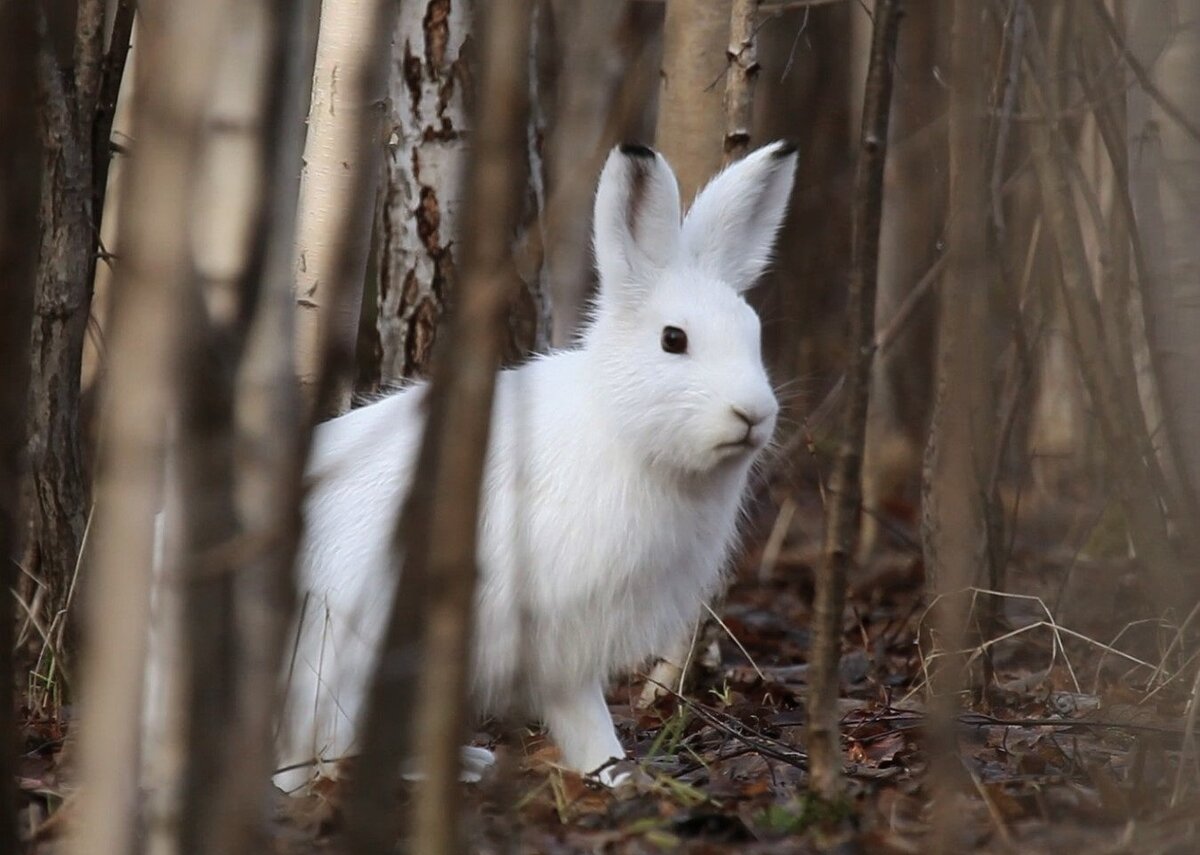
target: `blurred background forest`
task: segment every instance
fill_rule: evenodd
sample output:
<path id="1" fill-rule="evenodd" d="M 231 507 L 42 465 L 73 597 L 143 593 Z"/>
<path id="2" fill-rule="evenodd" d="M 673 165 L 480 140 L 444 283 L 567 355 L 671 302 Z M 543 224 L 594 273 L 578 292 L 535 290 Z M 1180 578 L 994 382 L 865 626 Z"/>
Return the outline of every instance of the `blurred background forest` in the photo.
<path id="1" fill-rule="evenodd" d="M 1193 852 L 1200 844 L 1200 764 L 1195 737 L 1200 684 L 1200 0 L 195 0 L 0 0 L 0 577 L 12 595 L 0 622 L 0 852 L 370 852 L 402 835 L 413 851 L 941 851 Z M 632 793 L 601 790 L 558 768 L 537 730 L 524 722 L 485 723 L 472 737 L 502 758 L 492 779 L 451 791 L 333 786 L 291 798 L 267 790 L 275 691 L 295 602 L 293 571 L 311 426 L 413 377 L 453 391 L 456 376 L 573 343 L 594 285 L 590 240 L 591 197 L 606 153 L 621 140 L 655 145 L 677 170 L 685 203 L 725 164 L 780 137 L 797 142 L 800 168 L 773 269 L 750 298 L 763 319 L 765 357 L 785 412 L 755 488 L 732 586 L 679 668 L 632 675 L 609 696 L 624 742 L 645 768 Z M 140 744 L 143 668 L 155 561 L 185 581 L 177 665 L 191 690 L 161 745 Z M 462 597 L 430 595 L 427 612 L 461 617 Z M 388 709 L 459 703 L 455 686 Z M 182 520 L 175 538 L 155 539 L 162 507 Z M 462 483 L 423 497 L 436 516 Z M 367 754 L 351 780 L 373 779 Z"/>

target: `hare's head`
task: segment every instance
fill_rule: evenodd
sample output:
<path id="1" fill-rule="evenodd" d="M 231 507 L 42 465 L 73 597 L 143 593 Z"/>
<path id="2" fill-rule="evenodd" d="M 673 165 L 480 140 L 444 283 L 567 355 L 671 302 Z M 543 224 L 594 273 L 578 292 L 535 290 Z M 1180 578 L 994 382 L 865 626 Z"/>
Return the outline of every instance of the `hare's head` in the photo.
<path id="1" fill-rule="evenodd" d="M 795 147 L 783 142 L 763 147 L 721 173 L 698 196 L 682 223 L 677 180 L 662 155 L 642 146 L 624 145 L 611 152 L 601 176 L 595 202 L 594 243 L 600 281 L 594 319 L 585 341 L 596 360 L 602 395 L 614 412 L 622 440 L 652 464 L 699 474 L 727 464 L 748 463 L 772 437 L 778 406 L 762 363 L 759 319 L 741 295 L 756 282 L 766 266 L 786 210 L 796 164 Z"/>

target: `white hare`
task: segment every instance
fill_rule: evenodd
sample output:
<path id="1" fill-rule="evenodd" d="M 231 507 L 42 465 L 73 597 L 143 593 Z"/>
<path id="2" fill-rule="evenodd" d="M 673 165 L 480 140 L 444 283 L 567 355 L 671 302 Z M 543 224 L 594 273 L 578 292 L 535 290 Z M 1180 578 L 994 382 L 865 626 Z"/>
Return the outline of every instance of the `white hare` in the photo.
<path id="1" fill-rule="evenodd" d="M 778 406 L 761 361 L 759 319 L 740 295 L 761 276 L 786 210 L 795 170 L 795 147 L 775 142 L 720 173 L 703 191 L 682 223 L 677 182 L 664 157 L 643 146 L 621 145 L 606 160 L 595 201 L 594 242 L 600 289 L 579 348 L 550 354 L 498 375 L 480 521 L 478 590 L 471 692 L 476 711 L 527 714 L 545 722 L 567 765 L 587 773 L 625 755 L 604 700 L 605 680 L 646 660 L 689 632 L 706 601 L 717 592 L 734 545 L 750 467 L 773 434 Z M 394 521 L 408 489 L 421 429 L 425 386 L 418 384 L 322 425 L 316 433 L 300 573 L 307 604 L 297 641 L 282 732 L 281 766 L 350 754 L 396 582 L 390 547 Z M 290 789 L 314 771 L 311 765 L 276 779 Z"/>

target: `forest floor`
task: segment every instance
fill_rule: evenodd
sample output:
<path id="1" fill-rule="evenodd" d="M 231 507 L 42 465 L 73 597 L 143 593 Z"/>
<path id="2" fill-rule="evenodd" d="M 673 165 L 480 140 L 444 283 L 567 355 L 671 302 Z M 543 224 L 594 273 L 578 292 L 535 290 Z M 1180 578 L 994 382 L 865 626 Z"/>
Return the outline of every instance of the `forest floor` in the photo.
<path id="1" fill-rule="evenodd" d="M 934 822 L 923 737 L 930 637 L 923 574 L 911 510 L 887 526 L 886 546 L 851 579 L 845 620 L 841 710 L 848 795 L 836 805 L 807 796 L 804 721 L 813 568 L 819 559 L 821 509 L 815 493 L 796 507 L 783 548 L 750 548 L 719 611 L 724 626 L 709 620 L 689 667 L 685 696 L 667 694 L 648 710 L 635 707 L 643 683 L 637 675 L 613 690 L 609 703 L 626 746 L 638 760 L 640 775 L 614 793 L 556 766 L 556 751 L 537 729 L 486 728 L 475 736 L 499 755 L 498 773 L 464 789 L 464 827 L 471 851 L 548 853 L 769 852 L 829 851 L 918 853 L 929 850 Z M 993 606 L 995 630 L 975 640 L 974 691 L 964 693 L 956 731 L 960 773 L 949 785 L 954 822 L 949 852 L 1200 852 L 1200 802 L 1194 756 L 1184 764 L 1185 708 L 1193 684 L 1182 634 L 1155 616 L 1141 593 L 1136 567 L 1102 544 L 1102 513 L 1077 508 L 1058 517 L 1076 521 L 1058 526 L 1056 548 L 1034 522 L 1013 543 L 1005 589 L 1022 595 L 961 594 L 977 628 Z M 31 717 L 20 782 L 25 819 L 40 828 L 31 851 L 53 853 L 63 824 L 54 813 L 70 786 L 59 754 L 62 724 Z M 278 853 L 341 853 L 340 785 L 331 784 L 303 797 L 277 797 L 272 828 Z M 768 542 L 775 506 L 764 510 L 759 541 Z"/>

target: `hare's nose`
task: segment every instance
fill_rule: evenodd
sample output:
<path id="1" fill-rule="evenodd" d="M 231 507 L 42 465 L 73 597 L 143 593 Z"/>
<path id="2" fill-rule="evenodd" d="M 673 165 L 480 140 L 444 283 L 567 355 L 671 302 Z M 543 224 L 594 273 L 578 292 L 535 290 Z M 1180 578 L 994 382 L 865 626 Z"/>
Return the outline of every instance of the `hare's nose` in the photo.
<path id="1" fill-rule="evenodd" d="M 766 420 L 768 414 L 761 414 L 756 411 L 748 411 L 739 407 L 733 406 L 732 410 L 737 417 L 744 421 L 748 428 L 752 429 Z"/>

